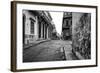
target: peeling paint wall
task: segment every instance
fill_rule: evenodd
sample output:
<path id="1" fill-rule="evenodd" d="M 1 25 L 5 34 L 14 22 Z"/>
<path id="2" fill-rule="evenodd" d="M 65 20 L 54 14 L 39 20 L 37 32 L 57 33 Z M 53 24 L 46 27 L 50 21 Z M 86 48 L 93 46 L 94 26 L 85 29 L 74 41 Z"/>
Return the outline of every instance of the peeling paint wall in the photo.
<path id="1" fill-rule="evenodd" d="M 73 13 L 72 22 L 72 26 L 73 40 L 73 50 L 77 51 L 86 59 L 90 59 L 91 57 L 91 14 L 89 13 Z"/>

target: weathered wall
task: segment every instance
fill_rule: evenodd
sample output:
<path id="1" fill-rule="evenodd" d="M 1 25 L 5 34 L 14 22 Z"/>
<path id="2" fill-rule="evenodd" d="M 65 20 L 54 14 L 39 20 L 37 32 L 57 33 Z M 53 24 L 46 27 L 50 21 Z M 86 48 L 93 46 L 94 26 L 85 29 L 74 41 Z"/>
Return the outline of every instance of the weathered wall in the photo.
<path id="1" fill-rule="evenodd" d="M 72 22 L 72 26 L 73 30 L 72 28 L 73 38 L 73 50 L 78 51 L 84 58 L 89 59 L 91 58 L 91 52 L 90 54 L 91 50 L 91 14 L 89 13 L 73 13 Z"/>
<path id="2" fill-rule="evenodd" d="M 26 19 L 24 20 L 26 20 L 24 25 L 25 27 L 24 26 L 25 30 L 25 38 L 24 36 L 25 40 L 26 45 L 27 43 L 31 43 L 38 39 L 38 21 L 37 16 L 36 16 L 28 11 L 27 10 L 23 10 L 23 14 L 25 15 Z M 31 33 L 31 22 L 30 18 L 33 18 L 31 19 L 35 20 L 34 27 L 34 34 Z"/>

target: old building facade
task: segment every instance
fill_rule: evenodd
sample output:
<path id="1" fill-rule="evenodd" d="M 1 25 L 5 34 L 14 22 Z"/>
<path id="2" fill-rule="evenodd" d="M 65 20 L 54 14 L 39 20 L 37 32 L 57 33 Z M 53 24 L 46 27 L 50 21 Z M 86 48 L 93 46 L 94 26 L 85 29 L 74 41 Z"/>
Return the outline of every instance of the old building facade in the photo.
<path id="1" fill-rule="evenodd" d="M 64 12 L 63 17 L 62 30 L 62 36 L 63 40 L 71 40 L 72 38 L 72 13 L 70 12 Z"/>
<path id="2" fill-rule="evenodd" d="M 52 19 L 49 13 L 50 12 L 44 11 L 37 11 L 27 10 L 23 10 L 23 44 L 27 44 L 32 43 L 35 41 L 41 40 L 45 39 L 43 40 L 47 39 L 51 39 L 52 37 L 52 33 L 54 28 L 53 27 L 54 24 L 52 23 Z"/>

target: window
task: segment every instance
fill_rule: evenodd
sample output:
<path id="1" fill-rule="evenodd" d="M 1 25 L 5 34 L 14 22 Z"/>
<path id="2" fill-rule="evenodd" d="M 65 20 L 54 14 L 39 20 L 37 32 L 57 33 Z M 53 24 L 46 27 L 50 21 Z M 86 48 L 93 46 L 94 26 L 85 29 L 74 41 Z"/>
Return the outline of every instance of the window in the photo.
<path id="1" fill-rule="evenodd" d="M 65 18 L 64 23 L 65 27 L 69 26 L 68 25 L 68 20 L 66 19 Z"/>
<path id="2" fill-rule="evenodd" d="M 66 26 L 70 25 L 69 24 L 67 19 L 66 22 Z"/>
<path id="3" fill-rule="evenodd" d="M 30 29 L 31 34 L 34 34 L 34 26 L 35 20 L 34 20 L 31 18 L 30 17 L 31 22 L 30 27 L 31 31 Z"/>

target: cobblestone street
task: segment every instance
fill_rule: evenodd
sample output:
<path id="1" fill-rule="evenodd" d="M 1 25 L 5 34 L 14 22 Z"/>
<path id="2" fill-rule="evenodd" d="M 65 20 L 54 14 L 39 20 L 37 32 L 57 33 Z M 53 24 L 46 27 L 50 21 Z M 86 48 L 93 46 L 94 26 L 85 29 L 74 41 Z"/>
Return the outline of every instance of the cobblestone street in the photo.
<path id="1" fill-rule="evenodd" d="M 23 62 L 32 62 L 47 61 L 55 61 L 70 60 L 76 60 L 77 58 L 77 57 L 73 55 L 72 50 L 72 48 L 71 43 L 72 45 L 71 41 L 56 40 L 50 40 L 52 41 L 44 42 L 35 46 L 33 46 L 23 50 Z"/>

